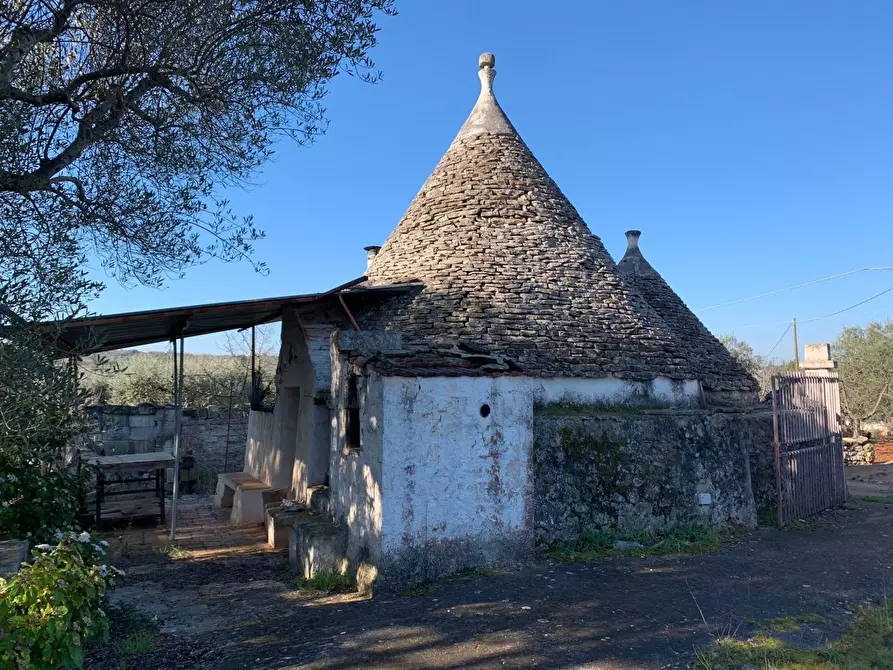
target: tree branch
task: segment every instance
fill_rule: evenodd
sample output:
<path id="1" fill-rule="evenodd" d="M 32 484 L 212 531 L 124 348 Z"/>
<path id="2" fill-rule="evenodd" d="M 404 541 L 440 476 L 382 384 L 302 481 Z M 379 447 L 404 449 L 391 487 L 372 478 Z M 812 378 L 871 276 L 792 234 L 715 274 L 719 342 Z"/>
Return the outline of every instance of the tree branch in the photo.
<path id="1" fill-rule="evenodd" d="M 867 414 L 861 417 L 863 421 L 868 419 L 876 413 L 884 396 L 888 389 L 890 383 L 887 383 L 882 389 L 876 402 L 872 410 Z"/>

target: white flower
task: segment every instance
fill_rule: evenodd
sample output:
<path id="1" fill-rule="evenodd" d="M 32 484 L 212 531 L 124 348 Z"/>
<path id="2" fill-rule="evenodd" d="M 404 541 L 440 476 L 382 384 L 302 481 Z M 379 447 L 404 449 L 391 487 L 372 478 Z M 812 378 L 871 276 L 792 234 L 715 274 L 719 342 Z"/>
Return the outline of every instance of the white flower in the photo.
<path id="1" fill-rule="evenodd" d="M 93 550 L 98 553 L 104 553 L 104 549 L 99 545 L 97 544 L 93 544 Z"/>
<path id="2" fill-rule="evenodd" d="M 99 568 L 99 575 L 103 578 L 107 576 L 108 572 L 108 567 L 105 565 L 100 565 Z"/>
<path id="3" fill-rule="evenodd" d="M 84 624 L 84 625 L 89 627 L 92 623 L 92 619 L 88 616 L 85 615 L 82 620 Z"/>
<path id="4" fill-rule="evenodd" d="M 122 570 L 118 568 L 113 567 L 113 569 L 118 575 L 119 576 L 123 577 L 125 576 L 125 572 Z"/>
<path id="5" fill-rule="evenodd" d="M 98 543 L 104 547 L 109 547 L 109 542 L 106 541 L 106 540 L 102 540 Z"/>
<path id="6" fill-rule="evenodd" d="M 52 549 L 51 545 L 47 544 L 39 544 L 34 547 L 34 549 L 41 551 L 51 551 Z"/>
<path id="7" fill-rule="evenodd" d="M 63 534 L 61 530 L 57 529 L 54 533 L 54 535 L 55 539 L 60 540 L 63 538 Z"/>
<path id="8" fill-rule="evenodd" d="M 16 476 L 13 474 L 9 474 L 7 478 L 8 481 L 10 482 L 14 482 L 18 481 Z"/>
<path id="9" fill-rule="evenodd" d="M 81 543 L 88 543 L 91 541 L 91 537 L 89 533 L 85 531 L 78 535 L 77 537 L 77 541 Z"/>

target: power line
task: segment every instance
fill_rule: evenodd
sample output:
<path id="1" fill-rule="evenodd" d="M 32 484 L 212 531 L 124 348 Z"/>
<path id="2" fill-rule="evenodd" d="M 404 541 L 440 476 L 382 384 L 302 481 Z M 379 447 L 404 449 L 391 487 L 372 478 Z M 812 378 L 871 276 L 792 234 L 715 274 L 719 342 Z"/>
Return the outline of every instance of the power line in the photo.
<path id="1" fill-rule="evenodd" d="M 800 322 L 803 323 L 810 323 L 834 316 L 843 313 L 860 306 L 877 298 L 889 292 L 893 291 L 893 287 L 890 287 L 868 298 L 848 307 L 828 314 Z"/>
<path id="2" fill-rule="evenodd" d="M 705 312 L 736 304 L 750 301 L 783 293 L 805 287 L 822 283 L 841 278 L 864 272 L 875 271 L 888 271 L 893 270 L 893 266 L 888 267 L 873 267 L 863 268 L 842 273 L 819 279 L 810 281 L 764 293 L 719 304 L 703 308 L 696 309 L 697 312 Z"/>
<path id="3" fill-rule="evenodd" d="M 792 321 L 787 327 L 770 351 L 766 355 L 766 359 L 771 355 L 781 342 L 785 336 L 790 330 L 792 326 Z"/>

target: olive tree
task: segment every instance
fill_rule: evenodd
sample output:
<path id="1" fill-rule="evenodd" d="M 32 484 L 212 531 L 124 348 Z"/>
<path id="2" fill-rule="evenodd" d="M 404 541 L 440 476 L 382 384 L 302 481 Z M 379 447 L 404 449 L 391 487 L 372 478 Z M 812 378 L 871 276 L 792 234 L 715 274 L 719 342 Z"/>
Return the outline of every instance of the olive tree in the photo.
<path id="1" fill-rule="evenodd" d="M 367 54 L 376 42 L 376 15 L 395 13 L 391 0 L 2 0 L 0 12 L 0 234 L 21 250 L 59 244 L 78 260 L 86 253 L 99 260 L 118 281 L 157 284 L 208 258 L 250 259 L 254 243 L 262 234 L 249 219 L 237 218 L 220 198 L 218 187 L 243 184 L 272 153 L 275 141 L 283 135 L 304 144 L 325 129 L 324 97 L 327 84 L 340 72 L 375 82 L 379 76 Z M 40 257 L 19 258 L 36 276 L 42 272 Z"/>
<path id="2" fill-rule="evenodd" d="M 893 346 L 893 320 L 885 323 L 874 322 L 864 327 L 845 327 L 832 345 L 833 353 L 838 362 L 841 385 L 841 410 L 853 428 L 853 436 L 858 436 L 862 423 L 871 419 L 887 420 L 893 417 Z"/>

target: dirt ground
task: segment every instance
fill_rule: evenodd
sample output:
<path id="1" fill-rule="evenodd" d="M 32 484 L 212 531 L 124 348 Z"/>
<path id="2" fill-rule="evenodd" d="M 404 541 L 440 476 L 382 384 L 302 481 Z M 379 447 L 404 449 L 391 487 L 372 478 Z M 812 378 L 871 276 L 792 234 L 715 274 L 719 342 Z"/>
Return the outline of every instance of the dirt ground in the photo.
<path id="1" fill-rule="evenodd" d="M 893 464 L 879 464 L 848 467 L 846 469 L 848 488 L 850 495 L 855 497 L 866 496 L 878 496 L 893 495 Z"/>
<path id="2" fill-rule="evenodd" d="M 541 561 L 521 570 L 447 580 L 422 593 L 363 600 L 354 595 L 332 596 L 299 592 L 282 553 L 258 551 L 172 557 L 161 553 L 138 553 L 119 557 L 128 571 L 125 585 L 113 591 L 113 602 L 158 618 L 155 650 L 121 657 L 108 650 L 93 654 L 87 667 L 138 670 L 145 668 L 235 669 L 240 668 L 307 668 L 331 670 L 346 668 L 560 668 L 647 669 L 689 667 L 698 648 L 709 645 L 719 636 L 753 634 L 763 619 L 817 613 L 824 622 L 806 624 L 785 638 L 802 645 L 818 645 L 841 634 L 850 625 L 859 606 L 885 596 L 893 582 L 893 504 L 855 502 L 797 530 L 758 529 L 713 554 L 609 559 L 572 564 Z"/>

